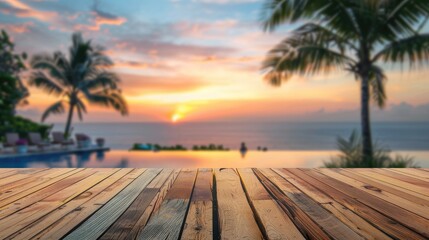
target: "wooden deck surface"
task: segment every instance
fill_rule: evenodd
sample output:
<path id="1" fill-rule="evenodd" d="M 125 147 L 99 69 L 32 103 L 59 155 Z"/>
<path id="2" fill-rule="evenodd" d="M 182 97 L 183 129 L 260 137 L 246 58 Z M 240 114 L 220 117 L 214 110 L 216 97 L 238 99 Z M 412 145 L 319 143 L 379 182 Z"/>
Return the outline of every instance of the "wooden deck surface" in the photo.
<path id="1" fill-rule="evenodd" d="M 199 239 L 413 239 L 429 239 L 429 169 L 423 169 L 72 169 L 0 169 L 0 239 Z"/>

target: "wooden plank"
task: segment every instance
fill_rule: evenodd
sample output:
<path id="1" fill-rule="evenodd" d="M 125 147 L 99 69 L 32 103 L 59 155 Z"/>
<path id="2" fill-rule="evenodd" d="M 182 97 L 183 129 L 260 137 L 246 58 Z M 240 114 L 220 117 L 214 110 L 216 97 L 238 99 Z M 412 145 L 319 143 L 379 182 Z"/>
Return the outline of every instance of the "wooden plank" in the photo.
<path id="1" fill-rule="evenodd" d="M 181 239 L 186 240 L 197 239 L 201 240 L 206 239 L 213 239 L 213 199 L 212 195 L 213 187 L 213 174 L 212 169 L 200 169 L 198 173 L 194 188 L 188 213 L 186 219 Z"/>
<path id="2" fill-rule="evenodd" d="M 399 214 L 390 212 L 387 215 L 385 209 L 381 209 L 384 215 L 365 204 L 368 198 L 375 203 L 369 204 L 379 208 L 389 204 L 381 201 L 374 201 L 372 196 L 360 191 L 358 192 L 358 196 L 355 196 L 357 189 L 354 190 L 353 187 L 348 187 L 338 183 L 336 180 L 329 178 L 321 174 L 311 170 L 301 169 L 282 169 L 306 181 L 327 194 L 349 208 L 354 210 L 357 214 L 366 219 L 374 224 L 390 236 L 394 238 L 405 239 L 425 239 L 424 235 L 410 229 L 411 228 L 406 227 L 393 217 L 391 215 L 397 216 Z M 350 196 L 349 190 L 351 191 L 353 196 Z M 411 225 L 412 220 L 408 220 L 411 222 L 406 225 Z M 394 207 L 395 211 L 400 208 Z M 425 224 L 426 223 L 419 223 L 425 225 Z M 378 206 L 380 204 L 383 206 Z"/>
<path id="3" fill-rule="evenodd" d="M 21 193 L 0 201 L 0 219 L 2 219 L 43 199 L 62 190 L 63 189 L 90 176 L 95 173 L 96 173 L 96 169 L 85 169 L 74 174 L 73 173 L 69 175 L 65 178 L 57 181 L 59 179 L 54 179 L 55 183 L 52 184 L 42 189 L 33 191 L 33 189 Z"/>
<path id="4" fill-rule="evenodd" d="M 419 169 L 405 168 L 389 168 L 391 169 L 386 169 L 386 170 L 402 174 L 409 176 L 414 177 L 427 182 L 429 181 L 429 173 L 421 171 L 417 170 Z"/>
<path id="5" fill-rule="evenodd" d="M 192 191 L 195 181 L 197 171 L 195 170 L 185 170 L 181 171 L 160 207 L 158 212 L 154 213 L 147 224 L 137 237 L 137 239 L 178 239 L 185 219 Z"/>
<path id="6" fill-rule="evenodd" d="M 45 229 L 49 226 L 55 223 L 69 212 L 73 211 L 85 202 L 92 198 L 96 196 L 103 191 L 130 172 L 133 169 L 121 169 L 99 183 L 95 185 L 81 194 L 70 200 L 70 201 L 41 218 L 33 222 L 29 225 L 9 237 L 12 239 L 29 239 L 36 235 Z"/>
<path id="7" fill-rule="evenodd" d="M 387 176 L 397 179 L 401 180 L 401 181 L 409 183 L 415 186 L 419 186 L 427 189 L 426 190 L 428 193 L 429 191 L 429 182 L 421 180 L 417 178 L 408 176 L 398 173 L 386 170 L 387 169 L 371 169 L 371 170 L 381 174 Z"/>
<path id="8" fill-rule="evenodd" d="M 252 210 L 248 202 L 240 181 L 238 174 L 232 169 L 215 169 L 216 190 L 218 207 L 220 235 L 221 239 L 263 239 L 263 236 L 256 221 L 255 221 Z"/>
<path id="9" fill-rule="evenodd" d="M 0 237 L 6 237 L 18 231 L 52 211 L 59 207 L 60 207 L 72 199 L 101 181 L 111 175 L 119 169 L 111 170 L 113 169 L 100 169 L 99 171 L 83 180 L 65 188 L 58 192 L 19 211 L 14 214 L 2 219 L 2 223 L 0 225 Z"/>
<path id="10" fill-rule="evenodd" d="M 384 175 L 371 171 L 368 169 L 354 169 L 355 173 L 362 174 L 366 176 L 376 180 L 381 181 L 387 184 L 396 186 L 405 189 L 406 191 L 410 191 L 414 192 L 417 196 L 422 196 L 425 200 L 429 199 L 429 192 L 427 188 L 414 185 L 410 183 L 405 182 L 401 180 Z"/>
<path id="11" fill-rule="evenodd" d="M 88 219 L 84 222 L 75 230 L 63 238 L 66 240 L 69 239 L 96 239 L 101 236 L 116 219 L 123 213 L 139 194 L 156 176 L 160 173 L 161 169 L 150 169 L 146 171 L 118 194 L 114 197 L 102 207 Z"/>
<path id="12" fill-rule="evenodd" d="M 136 239 L 137 237 L 146 225 L 152 215 L 158 211 L 164 200 L 167 194 L 173 185 L 177 177 L 180 173 L 180 169 L 174 169 L 172 175 L 163 183 L 160 181 L 153 181 L 148 185 L 147 189 L 157 189 L 158 191 L 149 206 L 145 210 L 141 217 L 137 220 L 132 230 L 131 230 L 126 238 L 129 239 Z"/>
<path id="13" fill-rule="evenodd" d="M 16 201 L 34 193 L 64 179 L 77 173 L 83 171 L 83 169 L 72 169 L 72 171 L 58 175 L 59 176 L 53 177 L 51 174 L 51 178 L 35 186 L 33 186 L 30 184 L 28 185 L 32 186 L 28 188 L 26 187 L 23 188 L 10 190 L 10 192 L 7 192 L 0 196 L 0 209 L 5 209 L 4 205 L 5 206 Z M 41 199 L 36 197 L 35 197 L 32 199 Z M 2 212 L 1 210 L 0 213 Z"/>
<path id="14" fill-rule="evenodd" d="M 16 168 L 0 168 L 0 174 L 1 174 L 14 171 L 18 169 Z"/>
<path id="15" fill-rule="evenodd" d="M 15 174 L 19 171 L 23 169 L 0 169 L 0 182 L 1 180 L 1 179 L 7 177 L 11 176 Z"/>
<path id="16" fill-rule="evenodd" d="M 265 236 L 269 239 L 305 239 L 303 235 L 299 231 L 292 221 L 271 196 L 255 175 L 252 169 L 238 169 L 246 194 L 253 209 L 257 219 L 259 219 L 259 225 Z"/>
<path id="17" fill-rule="evenodd" d="M 14 174 L 1 179 L 0 180 L 0 188 L 2 188 L 2 187 L 12 183 L 29 177 L 33 174 L 49 170 L 45 168 L 37 168 L 35 169 L 27 169 L 19 170 Z"/>
<path id="18" fill-rule="evenodd" d="M 344 169 L 332 169 L 332 170 L 344 175 L 365 183 L 369 185 L 383 190 L 402 197 L 418 204 L 427 206 L 429 202 L 429 199 L 425 200 L 423 195 L 418 195 L 412 191 L 408 191 L 402 188 L 398 187 L 394 185 L 390 185 L 384 182 L 380 181 L 377 180 L 364 175 L 358 174 L 356 171 Z"/>
<path id="19" fill-rule="evenodd" d="M 301 179 L 283 171 L 279 169 L 273 169 L 276 173 L 280 175 L 299 189 L 304 193 L 317 202 L 323 207 L 329 211 L 333 214 L 344 223 L 356 232 L 362 236 L 367 239 L 392 239 L 381 231 L 369 223 L 350 209 L 345 206 L 341 204 L 318 189 L 307 183 Z"/>
<path id="20" fill-rule="evenodd" d="M 427 219 L 429 218 L 429 207 L 415 203 L 396 195 L 386 192 L 381 189 L 375 187 L 359 181 L 335 172 L 330 169 L 319 169 L 314 171 L 320 172 L 325 175 L 347 184 L 379 198 L 390 203 L 391 203 Z"/>
<path id="21" fill-rule="evenodd" d="M 64 216 L 51 225 L 32 238 L 35 239 L 61 239 L 68 233 L 93 214 L 132 182 L 146 171 L 146 169 L 134 169 L 128 174 L 114 183 L 106 189 L 94 197 L 77 207 L 71 211 L 68 209 L 59 208 L 55 210 Z"/>
<path id="22" fill-rule="evenodd" d="M 271 174 L 269 176 L 270 178 L 264 174 L 260 170 L 262 169 L 255 169 L 254 172 L 258 177 L 260 181 L 271 195 L 275 198 L 284 211 L 295 224 L 306 239 L 330 239 L 330 237 L 322 230 L 320 226 L 316 223 L 301 209 L 290 199 L 286 196 L 281 189 L 280 189 L 272 182 L 273 178 L 279 178 L 275 181 L 285 181 L 278 176 Z"/>
<path id="23" fill-rule="evenodd" d="M 4 178 L 18 174 L 27 174 L 29 175 L 38 172 L 42 170 L 47 170 L 47 168 L 1 168 L 0 177 L 0 178 Z"/>
<path id="24" fill-rule="evenodd" d="M 134 201 L 129 207 L 108 229 L 99 239 L 131 239 L 128 235 L 142 215 L 143 215 L 146 210 L 159 191 L 159 187 L 166 182 L 173 172 L 171 169 L 164 169 L 161 173 L 156 176 L 147 187 L 143 189 Z M 151 186 L 156 184 L 158 188 Z"/>
<path id="25" fill-rule="evenodd" d="M 306 195 L 304 193 L 289 182 L 270 169 L 261 169 L 257 171 L 259 171 L 265 175 L 267 179 L 268 179 L 280 189 L 284 195 L 288 198 L 299 208 L 303 211 L 333 239 L 363 239 L 362 237 L 351 229 L 332 214 Z M 311 226 L 311 222 L 310 224 L 306 224 L 303 226 Z M 305 221 L 304 217 L 301 222 Z M 308 230 L 309 233 L 313 230 Z"/>
<path id="26" fill-rule="evenodd" d="M 323 175 L 315 171 L 306 171 L 314 176 L 322 177 L 318 180 L 325 182 L 330 185 L 340 189 L 348 195 L 352 197 L 356 198 L 361 202 L 394 219 L 406 226 L 418 232 L 424 236 L 429 238 L 429 221 L 426 219 L 414 213 L 408 211 L 402 208 L 398 208 L 393 204 L 369 194 L 364 191 L 332 178 Z"/>
<path id="27" fill-rule="evenodd" d="M 1 187 L 0 194 L 0 201 L 14 195 L 27 190 L 35 188 L 35 187 L 48 181 L 63 175 L 69 172 L 76 171 L 76 169 L 68 168 L 62 169 L 50 169 L 46 171 L 40 172 L 32 175 L 27 178 L 11 183 Z"/>

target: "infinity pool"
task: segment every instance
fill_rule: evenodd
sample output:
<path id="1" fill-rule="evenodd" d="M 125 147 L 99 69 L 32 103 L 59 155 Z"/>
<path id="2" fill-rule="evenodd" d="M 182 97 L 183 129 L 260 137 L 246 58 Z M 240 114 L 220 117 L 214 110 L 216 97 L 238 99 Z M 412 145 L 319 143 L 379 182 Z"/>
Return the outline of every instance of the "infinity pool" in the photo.
<path id="1" fill-rule="evenodd" d="M 306 168 L 322 167 L 324 161 L 329 161 L 332 156 L 335 156 L 336 151 L 275 151 L 263 152 L 251 151 L 243 156 L 238 151 L 220 152 L 132 152 L 121 150 L 112 150 L 114 151 L 72 154 L 30 157 L 25 157 L 9 159 L 0 159 L 0 168 L 103 168 L 111 168 L 115 167 L 126 168 L 143 168 L 147 167 L 174 168 L 227 168 L 232 167 L 236 168 L 253 167 L 262 168 L 267 167 Z M 415 161 L 421 167 L 429 168 L 429 151 L 413 151 L 411 152 L 399 152 L 404 155 L 414 156 Z"/>

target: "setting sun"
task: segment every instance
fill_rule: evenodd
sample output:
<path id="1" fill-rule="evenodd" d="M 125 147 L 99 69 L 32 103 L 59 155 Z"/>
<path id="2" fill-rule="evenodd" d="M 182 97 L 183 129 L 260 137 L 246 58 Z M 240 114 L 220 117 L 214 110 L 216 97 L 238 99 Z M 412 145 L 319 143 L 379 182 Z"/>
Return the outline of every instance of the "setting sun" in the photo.
<path id="1" fill-rule="evenodd" d="M 172 122 L 176 122 L 183 118 L 183 116 L 181 115 L 182 114 L 176 113 L 172 115 L 171 120 Z"/>

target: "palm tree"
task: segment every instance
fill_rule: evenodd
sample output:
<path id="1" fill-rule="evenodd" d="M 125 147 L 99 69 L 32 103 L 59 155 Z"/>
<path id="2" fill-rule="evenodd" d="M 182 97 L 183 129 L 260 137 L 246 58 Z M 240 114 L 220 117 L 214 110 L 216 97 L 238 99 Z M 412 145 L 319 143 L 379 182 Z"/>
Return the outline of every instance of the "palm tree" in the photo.
<path id="1" fill-rule="evenodd" d="M 68 59 L 62 52 L 55 52 L 52 56 L 43 54 L 34 56 L 31 61 L 31 67 L 36 70 L 30 77 L 29 84 L 40 88 L 49 94 L 60 97 L 60 100 L 51 105 L 42 115 L 42 122 L 51 114 L 59 114 L 65 112 L 65 105 L 68 105 L 68 114 L 66 126 L 64 132 L 65 136 L 69 135 L 72 121 L 75 109 L 81 121 L 83 118 L 83 114 L 87 112 L 86 107 L 86 102 L 92 104 L 100 105 L 106 107 L 111 107 L 118 111 L 123 115 L 128 115 L 128 110 L 127 105 L 121 94 L 121 90 L 118 86 L 120 80 L 118 76 L 108 70 L 113 64 L 110 58 L 106 56 L 102 47 L 94 47 L 90 41 L 85 41 L 80 33 L 74 33 L 72 36 L 72 46 L 70 47 Z"/>
<path id="2" fill-rule="evenodd" d="M 373 151 L 370 122 L 370 101 L 371 97 L 380 108 L 384 107 L 386 102 L 385 83 L 387 78 L 381 66 L 386 63 L 397 63 L 401 66 L 408 62 L 410 67 L 427 64 L 429 59 L 429 34 L 421 32 L 428 19 L 429 13 L 429 0 L 267 0 L 263 12 L 263 26 L 265 31 L 272 31 L 284 22 L 295 23 L 303 23 L 285 39 L 268 53 L 262 67 L 266 74 L 264 79 L 273 85 L 279 86 L 295 74 L 310 75 L 323 72 L 327 73 L 337 70 L 343 70 L 351 73 L 360 81 L 361 99 L 361 120 L 362 152 L 363 160 L 370 167 Z"/>

